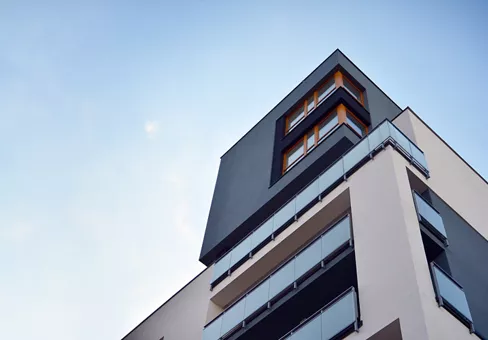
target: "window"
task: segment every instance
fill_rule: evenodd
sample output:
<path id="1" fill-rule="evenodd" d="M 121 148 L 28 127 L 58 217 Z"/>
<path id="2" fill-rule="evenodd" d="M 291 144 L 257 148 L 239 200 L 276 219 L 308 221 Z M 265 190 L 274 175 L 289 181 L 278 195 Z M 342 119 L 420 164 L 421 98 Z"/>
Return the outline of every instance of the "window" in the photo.
<path id="1" fill-rule="evenodd" d="M 337 128 L 341 124 L 346 124 L 351 127 L 352 130 L 361 137 L 365 136 L 367 133 L 367 127 L 349 111 L 346 108 L 342 103 L 321 121 L 309 131 L 295 144 L 284 153 L 283 172 L 284 173 L 294 166 L 300 160 L 311 151 Z"/>
<path id="2" fill-rule="evenodd" d="M 367 131 L 367 127 L 361 122 L 357 119 L 348 111 L 346 113 L 346 121 L 347 125 L 351 127 L 357 135 L 358 134 L 361 138 L 365 135 Z"/>
<path id="3" fill-rule="evenodd" d="M 363 92 L 359 89 L 338 70 L 334 75 L 327 79 L 318 89 L 308 96 L 304 102 L 300 102 L 300 105 L 286 117 L 285 128 L 285 134 L 289 132 L 294 128 L 306 117 L 310 114 L 329 96 L 333 93 L 336 88 L 342 86 L 355 98 L 363 105 Z"/>
<path id="4" fill-rule="evenodd" d="M 295 111 L 287 118 L 287 122 L 288 130 L 289 131 L 297 125 L 305 116 L 304 108 L 302 106 Z"/>
<path id="5" fill-rule="evenodd" d="M 304 139 L 300 139 L 288 152 L 285 153 L 285 169 L 289 169 L 293 165 L 303 156 L 305 152 L 304 145 Z"/>
<path id="6" fill-rule="evenodd" d="M 318 103 L 319 103 L 330 95 L 336 87 L 335 81 L 336 80 L 332 77 L 322 85 L 322 86 L 317 92 L 317 99 Z"/>
<path id="7" fill-rule="evenodd" d="M 343 77 L 343 85 L 346 90 L 357 100 L 361 103 L 363 103 L 363 97 L 362 92 L 345 77 Z"/>
<path id="8" fill-rule="evenodd" d="M 320 123 L 319 122 L 318 129 L 318 140 L 321 141 L 328 135 L 332 132 L 332 131 L 339 123 L 337 112 L 334 111 L 333 114 L 330 115 Z"/>

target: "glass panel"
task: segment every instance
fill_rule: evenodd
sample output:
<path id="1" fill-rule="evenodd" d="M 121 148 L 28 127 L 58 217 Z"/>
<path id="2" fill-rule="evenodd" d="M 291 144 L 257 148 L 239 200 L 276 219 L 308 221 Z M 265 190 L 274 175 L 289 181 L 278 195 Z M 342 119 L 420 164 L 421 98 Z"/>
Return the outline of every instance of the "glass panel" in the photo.
<path id="1" fill-rule="evenodd" d="M 318 197 L 319 193 L 319 180 L 317 179 L 314 181 L 307 187 L 298 194 L 296 198 L 296 212 L 299 212 L 301 210 L 308 204 Z"/>
<path id="2" fill-rule="evenodd" d="M 370 150 L 372 151 L 378 147 L 389 137 L 390 137 L 390 134 L 388 126 L 388 122 L 385 122 L 375 129 L 368 135 L 368 139 L 370 144 Z"/>
<path id="3" fill-rule="evenodd" d="M 222 258 L 215 263 L 214 268 L 212 282 L 214 281 L 222 275 L 227 272 L 230 267 L 231 253 L 232 252 L 229 252 Z"/>
<path id="4" fill-rule="evenodd" d="M 303 139 L 298 143 L 291 149 L 287 152 L 286 163 L 286 167 L 288 167 L 297 160 L 304 154 L 304 146 Z"/>
<path id="5" fill-rule="evenodd" d="M 338 301 L 331 306 L 321 314 L 322 328 L 322 339 L 326 340 L 330 339 L 346 328 L 351 325 L 356 321 L 355 304 L 355 295 L 352 291 L 346 295 Z"/>
<path id="6" fill-rule="evenodd" d="M 284 206 L 275 214 L 274 219 L 274 226 L 273 231 L 277 230 L 278 229 L 295 216 L 295 206 L 296 198 L 294 198 Z"/>
<path id="7" fill-rule="evenodd" d="M 322 259 L 324 259 L 334 252 L 338 248 L 345 243 L 350 240 L 350 221 L 349 216 L 338 222 L 336 225 L 335 225 L 326 233 L 321 237 L 322 249 Z"/>
<path id="8" fill-rule="evenodd" d="M 304 114 L 304 107 L 302 106 L 300 107 L 288 117 L 288 128 L 289 130 L 295 126 L 305 115 Z"/>
<path id="9" fill-rule="evenodd" d="M 268 279 L 263 281 L 260 285 L 250 292 L 246 298 L 245 311 L 244 317 L 246 318 L 268 302 L 269 288 L 270 284 L 270 280 Z"/>
<path id="10" fill-rule="evenodd" d="M 307 148 L 308 150 L 312 149 L 315 145 L 315 133 L 313 131 L 308 133 L 307 144 Z"/>
<path id="11" fill-rule="evenodd" d="M 437 211 L 436 211 L 421 197 L 415 193 L 414 195 L 418 212 L 421 216 L 424 219 L 443 235 L 447 239 L 447 234 L 444 226 L 442 218 Z"/>
<path id="12" fill-rule="evenodd" d="M 457 285 L 446 275 L 440 270 L 434 266 L 434 272 L 436 277 L 440 295 L 460 312 L 468 319 L 472 322 L 472 318 L 467 300 L 464 291 Z"/>
<path id="13" fill-rule="evenodd" d="M 390 131 L 391 135 L 396 142 L 406 151 L 411 155 L 411 149 L 410 147 L 411 143 L 394 125 L 390 123 L 389 125 L 390 127 Z"/>
<path id="14" fill-rule="evenodd" d="M 287 339 L 298 340 L 321 340 L 321 315 L 319 314 L 313 319 L 307 323 L 301 328 L 300 328 L 290 337 Z"/>
<path id="15" fill-rule="evenodd" d="M 365 135 L 365 129 L 363 125 L 354 117 L 349 113 L 347 113 L 346 116 L 346 121 L 349 126 L 361 137 Z"/>
<path id="16" fill-rule="evenodd" d="M 269 299 L 271 299 L 284 290 L 288 286 L 294 282 L 294 267 L 295 263 L 294 259 L 293 259 L 282 267 L 270 277 L 270 288 Z"/>
<path id="17" fill-rule="evenodd" d="M 299 278 L 316 265 L 321 262 L 321 241 L 322 240 L 318 239 L 299 254 L 296 256 L 295 263 L 295 279 Z"/>
<path id="18" fill-rule="evenodd" d="M 343 159 L 341 158 L 329 168 L 319 177 L 319 191 L 322 192 L 329 188 L 331 185 L 340 179 L 342 179 L 344 174 L 343 165 Z"/>
<path id="19" fill-rule="evenodd" d="M 361 93 L 347 78 L 343 77 L 343 81 L 344 87 L 351 95 L 359 101 L 361 101 Z"/>
<path id="20" fill-rule="evenodd" d="M 334 77 L 331 77 L 318 91 L 318 95 L 317 93 L 318 98 L 318 102 L 320 102 L 330 95 L 335 89 L 335 82 Z"/>
<path id="21" fill-rule="evenodd" d="M 237 263 L 239 261 L 245 257 L 247 257 L 251 250 L 251 235 L 248 236 L 232 250 L 231 262 L 230 265 L 231 267 Z"/>
<path id="22" fill-rule="evenodd" d="M 218 318 L 214 320 L 211 324 L 204 328 L 203 333 L 203 340 L 216 340 L 220 338 L 221 332 L 220 334 L 222 322 L 222 316 L 219 316 Z"/>
<path id="23" fill-rule="evenodd" d="M 258 228 L 255 230 L 251 236 L 252 242 L 251 240 L 251 245 L 252 249 L 253 249 L 259 245 L 267 238 L 272 235 L 273 229 L 273 217 L 271 217 Z"/>
<path id="24" fill-rule="evenodd" d="M 245 299 L 242 299 L 233 306 L 224 312 L 223 316 L 221 334 L 224 335 L 242 322 L 244 318 Z"/>
<path id="25" fill-rule="evenodd" d="M 319 125 L 319 141 L 324 138 L 329 134 L 330 134 L 333 129 L 338 125 L 338 120 L 337 113 L 333 112 L 330 116 L 321 123 Z"/>
<path id="26" fill-rule="evenodd" d="M 426 163 L 425 155 L 412 143 L 411 142 L 411 147 L 412 155 L 417 162 L 427 170 L 428 170 L 427 161 Z"/>
<path id="27" fill-rule="evenodd" d="M 314 108 L 314 97 L 313 95 L 307 99 L 307 113 L 310 113 Z"/>
<path id="28" fill-rule="evenodd" d="M 344 163 L 344 172 L 348 171 L 360 162 L 364 157 L 368 156 L 369 152 L 369 148 L 368 139 L 363 139 L 360 143 L 356 145 L 345 155 L 343 159 Z"/>

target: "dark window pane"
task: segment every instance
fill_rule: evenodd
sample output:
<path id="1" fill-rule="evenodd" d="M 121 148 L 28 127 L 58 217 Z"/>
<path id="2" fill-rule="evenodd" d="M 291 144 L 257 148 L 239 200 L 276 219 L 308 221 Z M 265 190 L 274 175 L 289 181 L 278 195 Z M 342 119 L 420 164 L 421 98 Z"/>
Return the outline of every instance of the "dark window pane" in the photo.
<path id="1" fill-rule="evenodd" d="M 347 113 L 346 117 L 346 121 L 349 126 L 361 137 L 365 135 L 365 129 L 363 125 L 354 117 L 351 114 Z"/>
<path id="2" fill-rule="evenodd" d="M 307 103 L 307 113 L 310 113 L 314 108 L 314 97 L 312 94 L 312 96 L 308 98 Z"/>
<path id="3" fill-rule="evenodd" d="M 359 101 L 361 101 L 361 93 L 347 78 L 343 77 L 343 81 L 344 87 L 351 95 Z"/>
<path id="4" fill-rule="evenodd" d="M 288 129 L 290 129 L 294 127 L 304 116 L 304 108 L 305 107 L 301 106 L 299 108 L 288 117 Z"/>
<path id="5" fill-rule="evenodd" d="M 335 88 L 335 82 L 334 77 L 331 77 L 318 91 L 318 102 L 320 102 L 330 95 L 334 90 Z"/>
<path id="6" fill-rule="evenodd" d="M 319 137 L 318 135 L 319 140 L 320 140 L 327 136 L 334 128 L 334 127 L 338 125 L 338 119 L 337 114 L 335 111 L 331 116 L 324 120 L 319 126 Z"/>
<path id="7" fill-rule="evenodd" d="M 313 131 L 308 133 L 307 142 L 307 148 L 308 150 L 312 149 L 315 145 L 315 135 Z"/>
<path id="8" fill-rule="evenodd" d="M 286 162 L 286 166 L 287 168 L 296 161 L 303 155 L 304 151 L 304 144 L 302 139 L 296 146 L 295 146 L 290 150 L 287 153 Z"/>

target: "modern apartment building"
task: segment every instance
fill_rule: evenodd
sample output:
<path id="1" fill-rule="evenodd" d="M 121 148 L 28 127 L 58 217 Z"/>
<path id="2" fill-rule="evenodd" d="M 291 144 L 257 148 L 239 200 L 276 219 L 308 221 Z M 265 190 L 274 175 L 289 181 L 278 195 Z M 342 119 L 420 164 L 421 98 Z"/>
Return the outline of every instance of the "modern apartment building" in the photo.
<path id="1" fill-rule="evenodd" d="M 488 339 L 488 183 L 475 171 L 409 108 L 401 109 L 340 51 L 336 50 L 222 156 L 200 258 L 207 268 L 128 334 L 123 340 L 237 340 L 266 339 L 437 340 Z"/>

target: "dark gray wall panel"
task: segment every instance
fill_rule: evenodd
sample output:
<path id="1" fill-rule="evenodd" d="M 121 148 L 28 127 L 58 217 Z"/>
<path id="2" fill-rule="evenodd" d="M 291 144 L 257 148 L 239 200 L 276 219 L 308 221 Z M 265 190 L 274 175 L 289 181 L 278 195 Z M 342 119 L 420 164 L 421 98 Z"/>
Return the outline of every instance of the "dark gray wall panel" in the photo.
<path id="1" fill-rule="evenodd" d="M 488 267 L 487 263 L 488 259 L 488 241 L 484 238 L 434 193 L 430 191 L 428 196 L 430 196 L 432 204 L 440 213 L 443 219 L 449 241 L 449 245 L 446 249 L 446 256 L 451 275 L 463 286 L 467 297 L 476 331 L 488 340 Z"/>
<path id="2" fill-rule="evenodd" d="M 370 114 L 373 128 L 385 118 L 393 118 L 402 110 L 392 101 L 338 50 L 337 50 L 304 80 L 228 151 L 222 156 L 200 256 L 200 260 L 208 266 L 219 256 L 252 230 L 272 212 L 272 207 L 277 207 L 293 196 L 300 188 L 298 183 L 307 183 L 311 181 L 315 172 L 307 169 L 325 154 L 332 146 L 333 140 L 325 141 L 289 172 L 270 187 L 273 157 L 283 157 L 273 152 L 277 122 L 300 100 L 319 85 L 321 81 L 340 67 L 365 89 L 366 108 Z M 335 140 L 342 143 L 335 152 L 329 153 L 329 159 L 322 159 L 322 164 L 331 164 L 338 157 L 347 149 L 343 137 Z M 310 177 L 304 179 L 305 175 Z"/>

